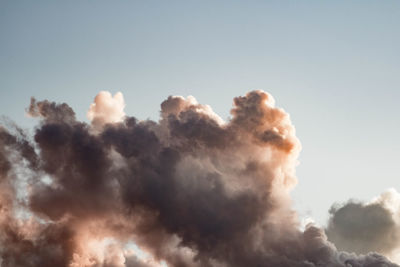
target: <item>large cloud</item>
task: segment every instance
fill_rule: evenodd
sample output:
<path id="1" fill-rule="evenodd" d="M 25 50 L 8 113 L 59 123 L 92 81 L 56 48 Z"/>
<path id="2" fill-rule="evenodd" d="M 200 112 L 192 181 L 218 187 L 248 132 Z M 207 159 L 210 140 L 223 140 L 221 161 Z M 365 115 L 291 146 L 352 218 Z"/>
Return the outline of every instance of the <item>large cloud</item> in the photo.
<path id="1" fill-rule="evenodd" d="M 235 98 L 229 121 L 223 122 L 208 106 L 199 104 L 194 98 L 170 97 L 161 104 L 161 117 L 159 121 L 143 121 L 124 116 L 122 95 L 112 96 L 108 93 L 99 93 L 89 111 L 90 125 L 76 120 L 74 113 L 68 105 L 32 99 L 28 113 L 41 119 L 32 141 L 19 130 L 0 128 L 1 219 L 0 256 L 3 266 L 158 266 L 164 263 L 170 266 L 232 266 L 396 266 L 377 253 L 360 255 L 337 251 L 334 245 L 328 242 L 323 230 L 310 224 L 302 232 L 296 213 L 292 209 L 290 191 L 296 183 L 295 171 L 300 145 L 288 114 L 275 106 L 272 96 L 262 91 L 253 91 L 243 96 Z M 141 252 L 130 253 L 132 242 L 140 247 Z"/>

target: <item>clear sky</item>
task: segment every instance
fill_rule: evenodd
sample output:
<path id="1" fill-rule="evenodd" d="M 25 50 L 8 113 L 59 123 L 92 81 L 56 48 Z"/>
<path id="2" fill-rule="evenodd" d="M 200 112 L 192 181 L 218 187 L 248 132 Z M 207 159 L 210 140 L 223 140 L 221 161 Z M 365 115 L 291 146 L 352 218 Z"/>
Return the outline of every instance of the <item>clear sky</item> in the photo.
<path id="1" fill-rule="evenodd" d="M 193 1 L 11 1 L 0 0 L 0 114 L 5 115 L 25 127 L 31 127 L 34 123 L 23 115 L 31 97 L 66 102 L 72 106 L 81 120 L 86 120 L 86 112 L 95 95 L 101 90 L 123 93 L 127 104 L 126 113 L 141 119 L 158 119 L 159 105 L 168 95 L 194 95 L 202 104 L 209 104 L 221 116 L 227 120 L 232 104 L 232 98 L 253 89 L 264 89 L 275 97 L 277 105 L 289 112 L 303 146 L 298 169 L 298 185 L 293 193 L 296 207 L 302 215 L 309 215 L 322 224 L 326 220 L 331 204 L 352 198 L 367 200 L 389 187 L 400 188 L 400 1 Z"/>

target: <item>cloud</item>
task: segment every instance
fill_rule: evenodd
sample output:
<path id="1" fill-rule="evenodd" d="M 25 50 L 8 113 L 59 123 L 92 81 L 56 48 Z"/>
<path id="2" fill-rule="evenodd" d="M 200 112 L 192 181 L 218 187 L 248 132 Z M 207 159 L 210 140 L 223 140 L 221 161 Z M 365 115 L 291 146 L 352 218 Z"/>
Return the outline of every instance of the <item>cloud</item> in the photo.
<path id="1" fill-rule="evenodd" d="M 341 250 L 359 253 L 377 252 L 387 256 L 398 261 L 397 253 L 400 248 L 400 194 L 394 189 L 390 189 L 367 203 L 352 201 L 347 202 L 341 205 L 334 205 L 330 211 L 330 217 L 326 231 L 329 239 L 332 242 Z"/>
<path id="2" fill-rule="evenodd" d="M 113 97 L 110 92 L 105 91 L 101 91 L 95 98 L 93 103 L 90 106 L 87 116 L 88 118 L 95 127 L 101 127 L 107 123 L 111 123 L 122 122 L 125 116 L 124 107 L 125 109 L 125 104 L 123 96 L 121 92 L 117 92 Z"/>
<path id="3" fill-rule="evenodd" d="M 246 266 L 350 266 L 396 266 L 377 253 L 361 255 L 338 251 L 327 239 L 323 229 L 309 223 L 302 231 L 301 223 L 292 207 L 290 192 L 297 182 L 295 168 L 301 147 L 288 113 L 276 107 L 273 97 L 259 89 L 234 99 L 231 119 L 225 123 L 206 105 L 201 105 L 192 97 L 169 97 L 161 105 L 160 121 L 140 121 L 123 113 L 124 102 L 121 94 L 99 93 L 89 111 L 91 124 L 77 121 L 71 108 L 66 104 L 32 100 L 28 113 L 41 119 L 32 139 L 3 126 L 0 132 L 1 221 L 0 256 L 3 266 L 160 266 L 164 262 L 169 266 L 241 267 Z M 133 242 L 150 258 L 144 259 L 138 254 L 128 253 L 126 247 Z M 17 197 L 23 183 L 26 194 Z"/>

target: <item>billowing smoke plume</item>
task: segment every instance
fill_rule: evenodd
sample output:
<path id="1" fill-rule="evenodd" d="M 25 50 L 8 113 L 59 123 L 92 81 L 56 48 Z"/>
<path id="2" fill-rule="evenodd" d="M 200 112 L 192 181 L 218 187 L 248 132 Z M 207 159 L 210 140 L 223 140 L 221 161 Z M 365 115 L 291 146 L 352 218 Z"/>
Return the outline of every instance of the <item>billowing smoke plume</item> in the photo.
<path id="1" fill-rule="evenodd" d="M 199 104 L 193 97 L 170 97 L 162 103 L 159 122 L 141 121 L 125 115 L 123 94 L 114 95 L 103 92 L 97 96 L 88 113 L 91 124 L 77 121 L 73 110 L 67 105 L 32 99 L 27 111 L 32 116 L 41 118 L 32 139 L 15 126 L 3 126 L 0 130 L 0 266 L 172 266 L 177 267 L 310 266 L 396 266 L 377 253 L 356 254 L 338 251 L 332 243 L 328 242 L 323 229 L 310 224 L 302 231 L 296 214 L 292 209 L 290 191 L 296 183 L 295 171 L 300 145 L 288 114 L 276 107 L 272 96 L 262 91 L 252 91 L 244 96 L 235 98 L 231 112 L 232 118 L 226 123 L 214 113 L 209 106 Z M 342 228 L 332 219 L 331 233 Z M 368 248 L 356 252 L 368 252 Z M 339 214 L 340 209 L 331 212 Z"/>

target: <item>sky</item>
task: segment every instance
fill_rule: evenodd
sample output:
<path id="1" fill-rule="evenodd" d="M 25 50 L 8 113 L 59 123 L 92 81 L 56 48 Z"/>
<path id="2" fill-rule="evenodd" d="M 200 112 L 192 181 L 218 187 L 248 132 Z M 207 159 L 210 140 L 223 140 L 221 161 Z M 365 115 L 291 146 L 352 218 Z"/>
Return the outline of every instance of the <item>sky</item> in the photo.
<path id="1" fill-rule="evenodd" d="M 79 119 L 87 122 L 86 113 L 98 91 L 122 92 L 126 103 L 125 113 L 140 119 L 159 120 L 160 103 L 170 95 L 194 96 L 200 103 L 210 105 L 223 119 L 228 120 L 233 98 L 255 89 L 261 89 L 273 95 L 277 105 L 289 113 L 302 145 L 297 172 L 298 184 L 292 193 L 295 205 L 301 216 L 314 218 L 320 224 L 325 224 L 331 204 L 351 199 L 369 200 L 390 187 L 400 190 L 400 107 L 399 103 L 400 93 L 400 1 L 143 1 L 8 1 L 0 0 L 0 114 L 31 130 L 37 121 L 25 115 L 31 97 L 67 103 L 75 110 Z"/>

